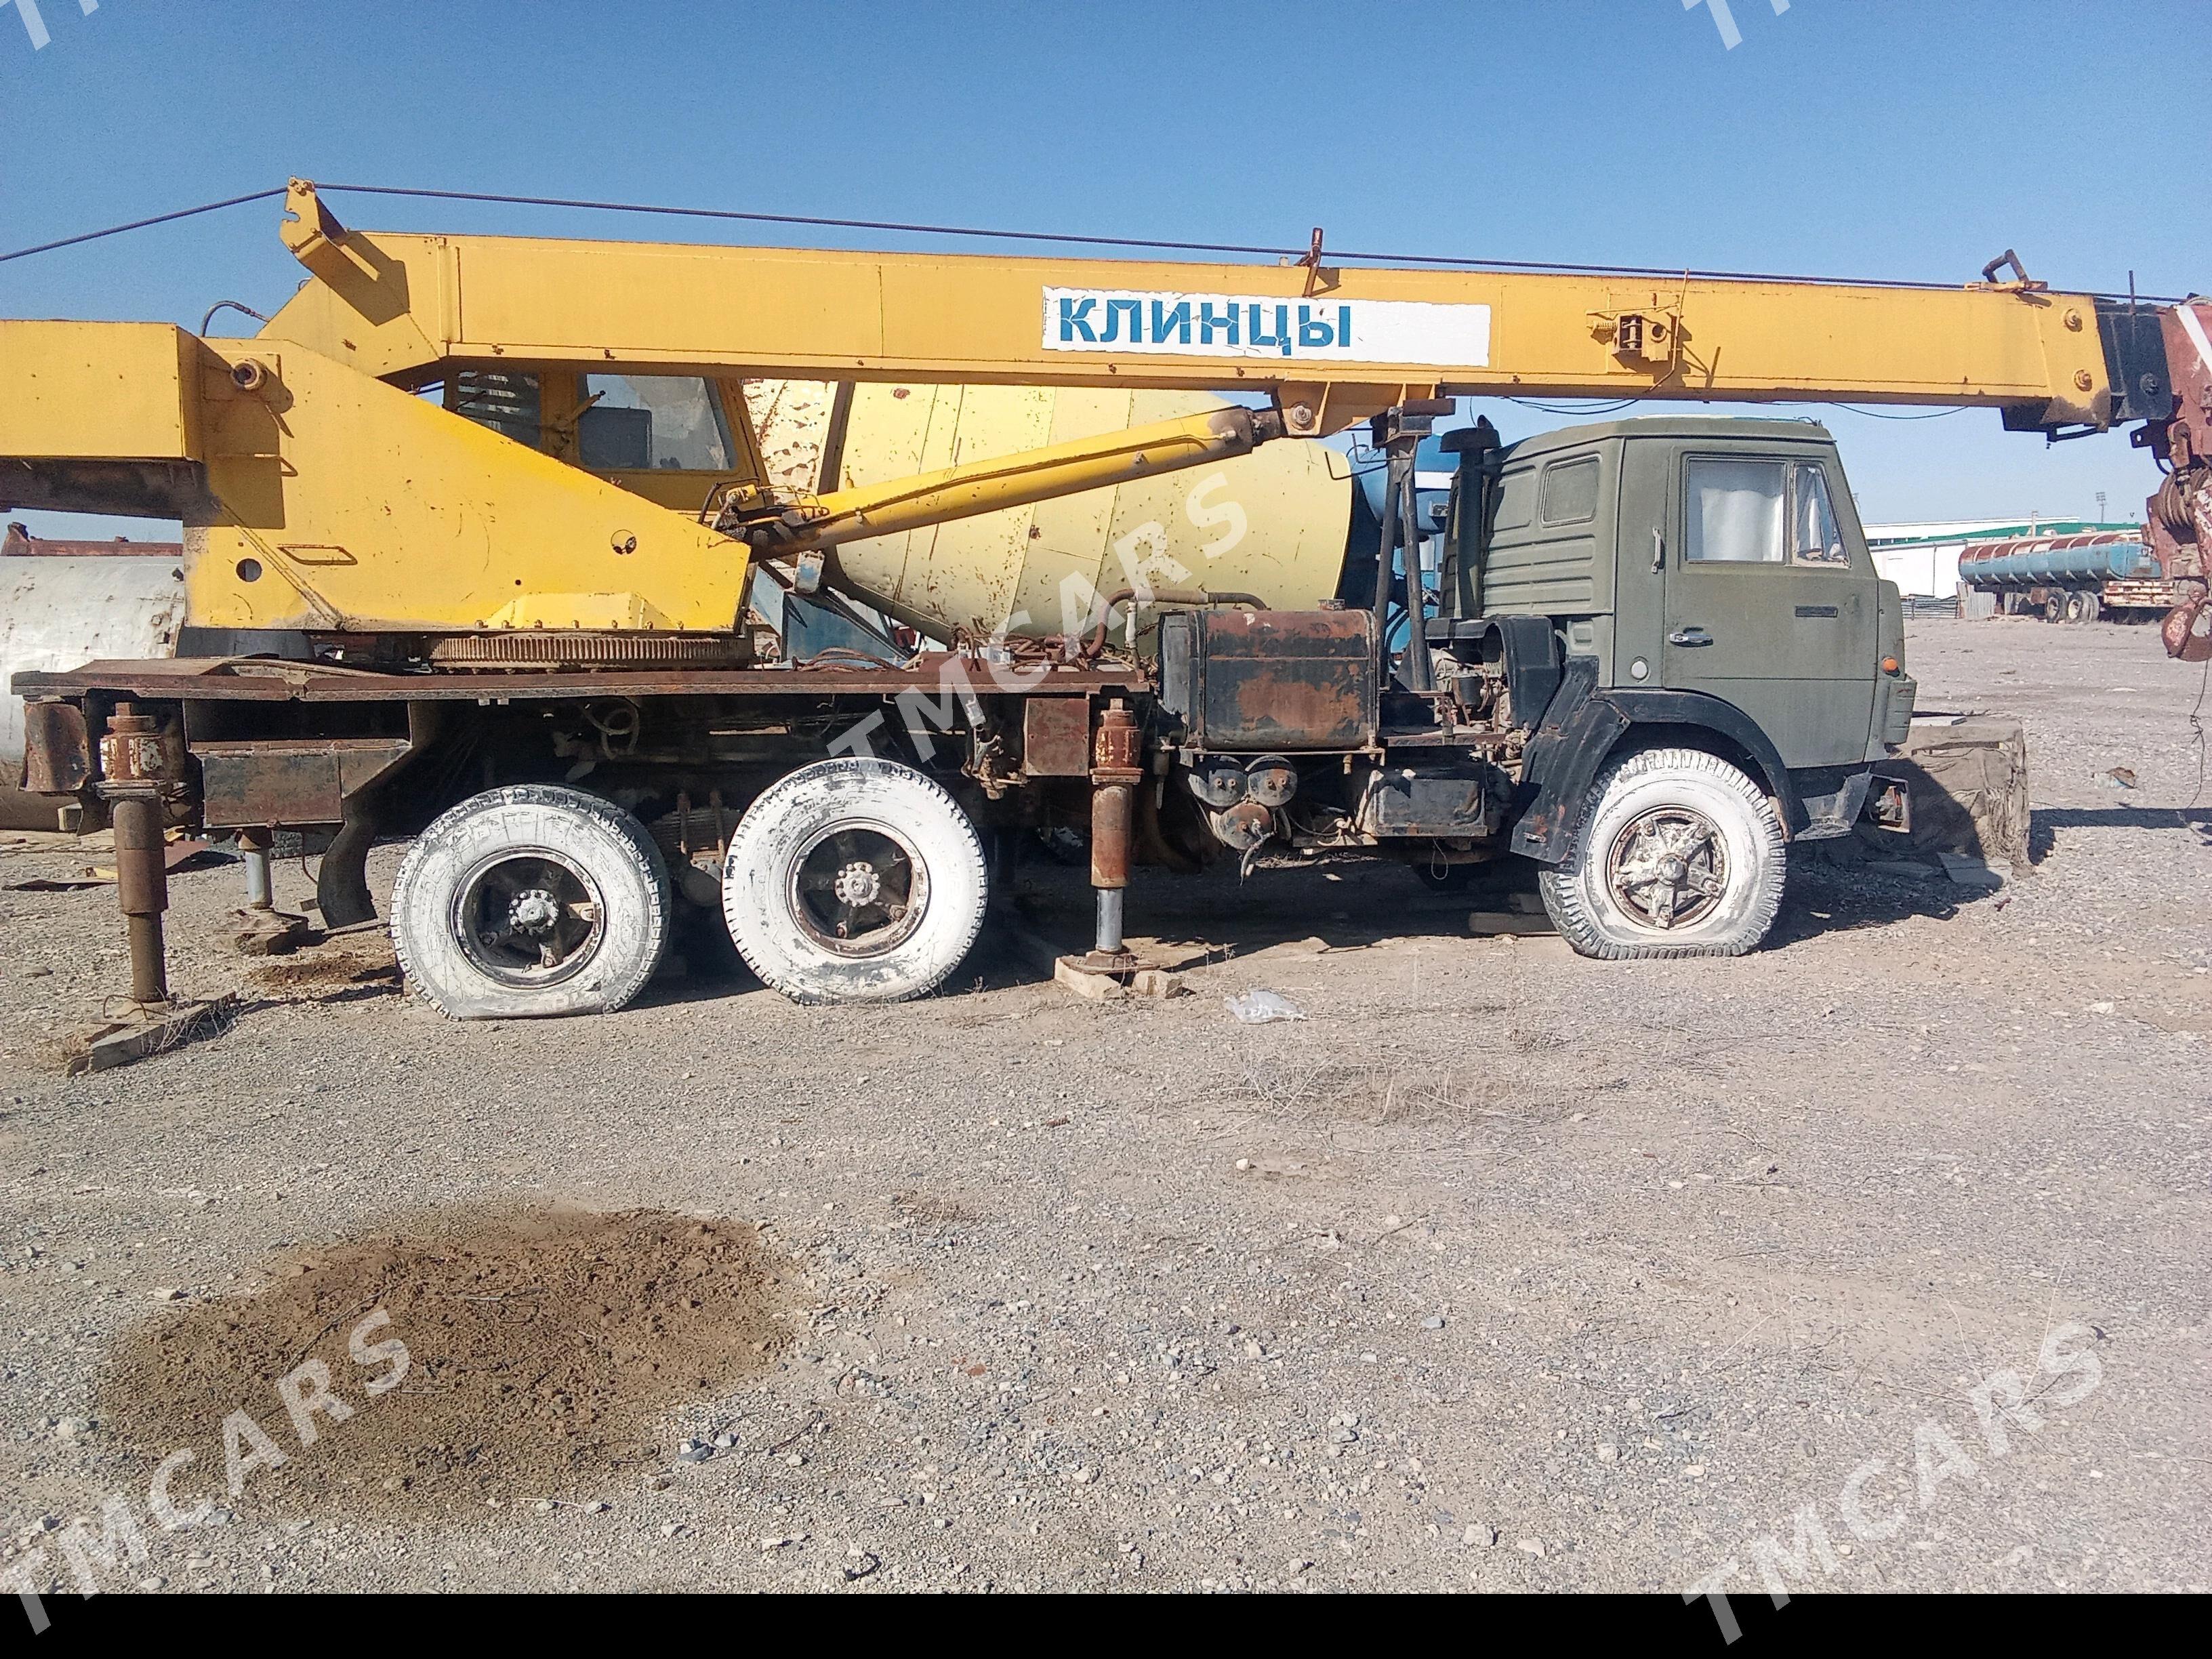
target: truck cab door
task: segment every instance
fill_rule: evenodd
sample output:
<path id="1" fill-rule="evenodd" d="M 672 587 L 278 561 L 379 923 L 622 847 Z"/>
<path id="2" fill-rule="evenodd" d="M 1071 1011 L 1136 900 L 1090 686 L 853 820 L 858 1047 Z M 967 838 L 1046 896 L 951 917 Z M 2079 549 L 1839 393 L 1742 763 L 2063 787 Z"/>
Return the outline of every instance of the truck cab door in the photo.
<path id="1" fill-rule="evenodd" d="M 1864 759 L 1876 666 L 1877 594 L 1871 558 L 1856 535 L 1847 538 L 1833 507 L 1842 477 L 1822 451 L 1790 455 L 1747 448 L 1683 451 L 1678 461 L 1674 557 L 1667 562 L 1661 683 L 1668 688 L 1705 693 L 1727 701 L 1758 723 L 1790 768 L 1855 764 Z"/>

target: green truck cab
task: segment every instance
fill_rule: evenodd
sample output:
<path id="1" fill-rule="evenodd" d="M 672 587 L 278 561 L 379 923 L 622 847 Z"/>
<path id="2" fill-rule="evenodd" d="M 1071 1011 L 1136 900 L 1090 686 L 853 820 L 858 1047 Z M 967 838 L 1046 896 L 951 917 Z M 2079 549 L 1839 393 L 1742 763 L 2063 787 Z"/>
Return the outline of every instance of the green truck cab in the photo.
<path id="1" fill-rule="evenodd" d="M 1474 557 L 1456 562 L 1461 615 L 1545 615 L 1564 633 L 1568 653 L 1595 658 L 1600 687 L 1671 690 L 1720 699 L 1754 723 L 1791 771 L 1852 766 L 1879 759 L 1910 723 L 1912 684 L 1901 675 L 1901 605 L 1896 588 L 1876 576 L 1832 435 L 1810 422 L 1657 416 L 1576 428 L 1525 441 L 1499 453 L 1484 538 Z M 1900 669 L 1881 672 L 1885 656 Z"/>
<path id="2" fill-rule="evenodd" d="M 1904 671 L 1901 598 L 1875 573 L 1832 435 L 1811 422 L 1665 416 L 1584 425 L 1503 446 L 1486 423 L 1444 435 L 1456 459 L 1434 604 L 1417 641 L 1394 653 L 1385 605 L 1304 613 L 1204 613 L 1168 619 L 1161 632 L 1161 700 L 1174 752 L 1213 838 L 1247 856 L 1272 842 L 1312 853 L 1357 847 L 1403 857 L 1435 876 L 1513 854 L 1535 860 L 1547 911 L 1577 951 L 1606 957 L 1741 954 L 1760 943 L 1778 912 L 1791 843 L 1848 834 L 1866 804 L 1875 765 L 1907 735 L 1916 688 Z"/>

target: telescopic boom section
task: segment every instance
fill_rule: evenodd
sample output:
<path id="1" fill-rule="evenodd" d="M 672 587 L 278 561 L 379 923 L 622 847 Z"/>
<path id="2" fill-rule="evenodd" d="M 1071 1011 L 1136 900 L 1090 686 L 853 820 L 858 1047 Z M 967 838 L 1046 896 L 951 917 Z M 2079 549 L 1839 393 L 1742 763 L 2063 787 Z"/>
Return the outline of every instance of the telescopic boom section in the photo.
<path id="1" fill-rule="evenodd" d="M 772 377 L 1252 391 L 1273 397 L 1291 435 L 1322 436 L 1407 400 L 1455 395 L 1889 403 L 1997 406 L 2015 428 L 2054 431 L 2129 417 L 2110 368 L 2100 301 L 2021 279 L 1939 289 L 1784 282 L 886 253 L 360 232 L 342 228 L 305 182 L 293 184 L 285 240 L 316 278 L 264 330 L 398 383 L 434 377 L 447 362 L 532 362 L 702 373 L 729 368 Z"/>
<path id="2" fill-rule="evenodd" d="M 800 582 L 838 545 L 1097 489 L 1241 454 L 1273 437 L 1322 437 L 1391 409 L 1452 394 L 1995 406 L 2010 428 L 2060 435 L 2142 420 L 2150 447 L 2173 469 L 2155 533 L 2184 541 L 2206 498 L 2195 352 L 2211 366 L 2196 313 L 2052 292 L 2019 272 L 1949 290 L 1800 282 L 1450 270 L 909 254 L 364 232 L 343 226 L 304 180 L 292 183 L 283 240 L 313 277 L 252 338 L 203 339 L 167 325 L 0 320 L 0 505 L 178 517 L 185 526 L 187 612 L 200 630 L 424 636 L 511 632 L 733 634 L 743 630 L 753 550 L 793 560 Z M 588 376 L 703 375 L 729 393 L 739 377 L 1218 392 L 1233 406 L 853 489 L 828 476 L 819 495 L 778 488 L 741 430 L 722 469 L 642 473 L 586 468 L 576 446 Z M 458 414 L 457 386 L 499 375 L 535 380 L 544 398 L 538 447 Z M 411 395 L 443 383 L 447 408 Z"/>

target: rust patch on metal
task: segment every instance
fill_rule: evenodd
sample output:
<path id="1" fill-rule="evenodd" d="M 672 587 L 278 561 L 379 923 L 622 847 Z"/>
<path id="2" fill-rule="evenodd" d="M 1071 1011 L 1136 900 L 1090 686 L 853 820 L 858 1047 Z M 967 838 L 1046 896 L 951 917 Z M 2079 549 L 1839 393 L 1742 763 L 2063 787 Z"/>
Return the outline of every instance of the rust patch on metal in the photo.
<path id="1" fill-rule="evenodd" d="M 2165 618 L 2160 629 L 2166 654 L 2186 663 L 2200 663 L 2212 658 L 2212 601 L 2199 599 L 2173 609 Z"/>
<path id="2" fill-rule="evenodd" d="M 1091 885 L 1096 889 L 1119 889 L 1127 887 L 1133 842 L 1135 787 L 1144 776 L 1139 766 L 1141 736 L 1134 714 L 1123 702 L 1117 700 L 1101 714 L 1093 750 L 1091 830 Z"/>
<path id="3" fill-rule="evenodd" d="M 1092 800 L 1091 880 L 1095 890 L 1127 888 L 1131 860 L 1135 791 L 1132 784 L 1116 781 L 1095 787 Z"/>
<path id="4" fill-rule="evenodd" d="M 81 707 L 63 702 L 29 702 L 25 708 L 26 745 L 23 777 L 23 789 L 31 793 L 64 795 L 77 793 L 91 777 L 91 752 L 87 726 Z"/>
<path id="5" fill-rule="evenodd" d="M 1372 744 L 1378 719 L 1379 689 L 1374 617 L 1369 611 L 1307 612 L 1209 613 L 1201 620 L 1194 733 L 1206 748 L 1224 750 L 1352 749 Z"/>
<path id="6" fill-rule="evenodd" d="M 1118 700 L 1102 714 L 1097 731 L 1092 763 L 1093 772 L 1112 775 L 1139 775 L 1139 734 L 1133 714 Z"/>
<path id="7" fill-rule="evenodd" d="M 0 540 L 0 557 L 137 557 L 178 559 L 183 556 L 182 544 L 171 542 L 137 542 L 122 537 L 103 541 L 61 539 L 32 537 L 21 523 L 9 523 Z"/>
<path id="8" fill-rule="evenodd" d="M 202 744 L 194 748 L 202 767 L 204 823 L 211 828 L 330 824 L 343 820 L 344 797 L 359 793 L 410 750 L 410 739 L 390 738 L 316 740 L 246 741 Z"/>
<path id="9" fill-rule="evenodd" d="M 1024 700 L 1022 773 L 1030 776 L 1083 776 L 1088 772 L 1090 760 L 1090 706 L 1088 698 L 1077 696 L 1033 696 Z"/>

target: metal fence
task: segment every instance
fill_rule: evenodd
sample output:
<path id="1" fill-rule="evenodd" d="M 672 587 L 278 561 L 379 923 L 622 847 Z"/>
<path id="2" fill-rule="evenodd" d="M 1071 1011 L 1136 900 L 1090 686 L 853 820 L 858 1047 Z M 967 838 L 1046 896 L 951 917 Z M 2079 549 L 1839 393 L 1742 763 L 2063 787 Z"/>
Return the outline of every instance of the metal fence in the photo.
<path id="1" fill-rule="evenodd" d="M 1902 597 L 1903 611 L 1906 617 L 1957 617 L 1960 614 L 1960 600 L 1956 595 L 1934 596 L 1908 594 Z"/>

